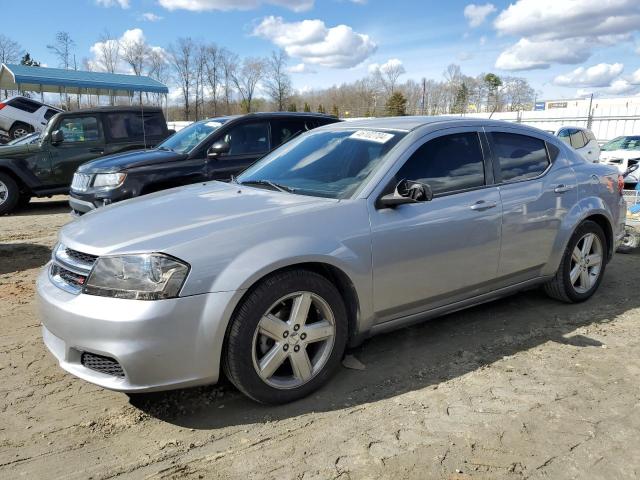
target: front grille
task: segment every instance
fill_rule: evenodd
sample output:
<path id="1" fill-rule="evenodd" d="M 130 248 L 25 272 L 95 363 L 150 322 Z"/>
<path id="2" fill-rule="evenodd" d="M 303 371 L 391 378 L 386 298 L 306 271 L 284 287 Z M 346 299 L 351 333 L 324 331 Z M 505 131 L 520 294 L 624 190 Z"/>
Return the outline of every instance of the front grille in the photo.
<path id="1" fill-rule="evenodd" d="M 80 263 L 93 266 L 98 257 L 94 255 L 84 253 L 67 248 L 66 247 L 65 251 L 68 257 Z"/>
<path id="2" fill-rule="evenodd" d="M 87 174 L 75 173 L 71 185 L 71 190 L 83 192 L 87 190 L 90 184 L 92 176 Z"/>
<path id="3" fill-rule="evenodd" d="M 87 277 L 74 272 L 63 267 L 57 264 L 52 264 L 51 269 L 51 274 L 54 278 L 58 277 L 67 284 L 80 290 L 84 285 L 86 281 Z"/>
<path id="4" fill-rule="evenodd" d="M 81 364 L 85 367 L 92 370 L 109 375 L 119 377 L 125 377 L 124 371 L 118 362 L 113 358 L 87 352 L 83 352 L 81 356 Z"/>

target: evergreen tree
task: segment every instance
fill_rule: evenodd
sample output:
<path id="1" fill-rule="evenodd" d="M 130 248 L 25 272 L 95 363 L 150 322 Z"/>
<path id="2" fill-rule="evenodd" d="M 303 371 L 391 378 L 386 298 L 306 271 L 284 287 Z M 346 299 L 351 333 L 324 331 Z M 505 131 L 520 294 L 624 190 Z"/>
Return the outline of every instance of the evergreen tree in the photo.
<path id="1" fill-rule="evenodd" d="M 469 100 L 469 90 L 465 83 L 463 82 L 456 92 L 452 113 L 466 113 Z"/>
<path id="2" fill-rule="evenodd" d="M 22 65 L 30 66 L 39 67 L 41 63 L 33 59 L 32 58 L 28 52 L 26 52 L 19 63 Z"/>
<path id="3" fill-rule="evenodd" d="M 295 103 L 291 103 L 288 107 L 288 111 L 291 112 L 297 112 L 297 105 Z"/>
<path id="4" fill-rule="evenodd" d="M 311 112 L 311 110 L 310 105 L 306 102 L 304 103 L 304 107 L 303 111 L 306 112 Z"/>
<path id="5" fill-rule="evenodd" d="M 322 104 L 319 104 L 318 107 L 317 112 L 323 114 L 327 113 L 326 112 Z"/>
<path id="6" fill-rule="evenodd" d="M 407 99 L 400 92 L 396 91 L 391 95 L 387 101 L 385 106 L 386 110 L 388 116 L 402 116 L 406 115 L 406 109 Z"/>
<path id="7" fill-rule="evenodd" d="M 335 117 L 339 117 L 339 110 L 337 106 L 337 105 L 333 104 L 335 105 L 332 106 L 331 115 Z"/>

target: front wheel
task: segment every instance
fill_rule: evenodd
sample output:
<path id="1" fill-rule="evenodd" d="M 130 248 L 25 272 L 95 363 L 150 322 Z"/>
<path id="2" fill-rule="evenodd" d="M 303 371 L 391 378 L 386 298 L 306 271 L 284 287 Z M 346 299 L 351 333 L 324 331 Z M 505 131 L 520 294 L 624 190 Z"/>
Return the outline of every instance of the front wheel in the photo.
<path id="1" fill-rule="evenodd" d="M 20 195 L 19 188 L 15 180 L 10 176 L 4 173 L 0 172 L 0 215 L 8 213 L 14 210 L 19 200 Z"/>
<path id="2" fill-rule="evenodd" d="M 248 296 L 241 305 L 234 317 L 227 338 L 224 366 L 227 376 L 236 387 L 251 398 L 262 403 L 276 404 L 289 402 L 306 396 L 321 386 L 338 367 L 345 351 L 348 331 L 346 309 L 341 296 L 334 285 L 321 275 L 307 270 L 280 272 L 264 280 Z"/>
<path id="3" fill-rule="evenodd" d="M 569 303 L 585 301 L 593 295 L 601 282 L 606 267 L 607 247 L 606 238 L 602 229 L 597 223 L 587 220 L 580 225 L 573 235 L 565 251 L 560 265 L 553 279 L 544 285 L 546 293 L 553 298 Z"/>
<path id="4" fill-rule="evenodd" d="M 33 127 L 27 124 L 20 122 L 16 122 L 11 128 L 9 132 L 10 138 L 14 140 L 20 138 L 33 132 Z"/>

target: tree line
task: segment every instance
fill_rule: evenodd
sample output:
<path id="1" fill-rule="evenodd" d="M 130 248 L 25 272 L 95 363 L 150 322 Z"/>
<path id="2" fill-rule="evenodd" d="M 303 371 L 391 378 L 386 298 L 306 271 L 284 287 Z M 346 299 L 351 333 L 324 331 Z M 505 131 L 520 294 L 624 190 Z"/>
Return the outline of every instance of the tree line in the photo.
<path id="1" fill-rule="evenodd" d="M 326 88 L 298 91 L 293 88 L 289 59 L 284 51 L 274 51 L 267 57 L 241 57 L 229 49 L 211 42 L 198 41 L 189 37 L 179 38 L 165 48 L 149 46 L 142 36 L 127 39 L 115 37 L 107 32 L 102 33 L 93 48 L 94 57 L 77 61 L 75 53 L 76 43 L 68 32 L 58 32 L 47 48 L 57 60 L 59 68 L 125 73 L 148 76 L 178 89 L 180 99 L 168 106 L 168 117 L 174 120 L 197 120 L 213 116 L 260 111 L 312 111 L 344 117 L 356 117 L 416 114 L 432 115 L 443 114 L 462 114 L 472 112 L 514 111 L 531 109 L 537 95 L 526 79 L 518 77 L 500 77 L 491 72 L 473 76 L 464 75 L 459 65 L 451 64 L 444 71 L 441 79 L 403 80 L 407 72 L 401 62 L 394 60 L 380 66 L 372 66 L 368 75 L 358 80 Z M 0 33 L 0 62 L 5 63 L 20 63 L 36 66 L 40 65 L 18 43 Z M 146 95 L 146 102 L 161 104 L 161 95 Z M 61 105 L 71 108 L 72 104 L 68 95 L 63 95 Z M 90 97 L 77 96 L 77 106 L 91 101 Z"/>

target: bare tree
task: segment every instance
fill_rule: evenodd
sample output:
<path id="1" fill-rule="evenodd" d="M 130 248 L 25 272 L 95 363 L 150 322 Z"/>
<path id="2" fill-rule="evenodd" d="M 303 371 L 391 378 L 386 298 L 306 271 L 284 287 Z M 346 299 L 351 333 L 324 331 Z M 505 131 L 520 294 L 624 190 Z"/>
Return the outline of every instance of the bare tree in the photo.
<path id="1" fill-rule="evenodd" d="M 236 69 L 232 73 L 232 79 L 241 97 L 243 106 L 247 113 L 251 113 L 251 106 L 256 86 L 263 76 L 265 68 L 265 63 L 263 59 L 253 57 L 249 57 L 244 59 L 241 67 Z"/>
<path id="2" fill-rule="evenodd" d="M 152 78 L 164 84 L 168 82 L 170 76 L 167 56 L 164 50 L 158 47 L 149 48 L 147 62 L 148 60 L 148 75 Z M 154 94 L 156 99 L 156 103 L 160 103 L 162 94 Z"/>
<path id="3" fill-rule="evenodd" d="M 101 69 L 112 74 L 116 72 L 120 61 L 121 49 L 120 41 L 114 37 L 106 30 L 100 37 L 97 47 L 97 62 Z"/>
<path id="4" fill-rule="evenodd" d="M 206 80 L 210 90 L 212 111 L 213 116 L 218 116 L 218 97 L 223 75 L 223 51 L 215 44 L 211 44 L 206 47 L 205 54 L 205 61 L 204 65 Z"/>
<path id="5" fill-rule="evenodd" d="M 518 77 L 503 77 L 503 86 L 501 91 L 510 111 L 514 111 L 523 110 L 531 106 L 535 97 L 535 92 L 526 79 Z"/>
<path id="6" fill-rule="evenodd" d="M 374 73 L 374 77 L 379 81 L 386 91 L 388 96 L 390 96 L 394 93 L 399 77 L 407 72 L 401 62 L 397 60 L 389 60 L 387 63 L 379 67 Z"/>
<path id="7" fill-rule="evenodd" d="M 264 85 L 267 92 L 275 104 L 278 111 L 283 111 L 287 102 L 291 96 L 292 88 L 291 79 L 286 69 L 288 61 L 288 56 L 284 50 L 277 51 L 273 51 L 265 63 L 265 77 Z"/>
<path id="8" fill-rule="evenodd" d="M 58 59 L 58 64 L 61 68 L 70 69 L 75 64 L 73 56 L 73 51 L 76 45 L 76 44 L 68 32 L 62 31 L 56 32 L 54 43 L 47 45 L 47 49 L 51 51 Z"/>
<path id="9" fill-rule="evenodd" d="M 171 62 L 176 74 L 176 78 L 180 85 L 184 104 L 184 111 L 185 119 L 189 121 L 191 110 L 191 104 L 192 88 L 194 81 L 194 76 L 195 52 L 196 46 L 193 40 L 189 37 L 185 38 L 179 38 L 176 43 L 171 45 L 169 49 L 169 54 Z"/>
<path id="10" fill-rule="evenodd" d="M 134 74 L 138 76 L 142 75 L 148 60 L 150 49 L 149 47 L 143 39 L 125 41 L 121 42 L 121 54 L 122 58 L 131 68 Z"/>
<path id="11" fill-rule="evenodd" d="M 229 50 L 223 49 L 221 52 L 222 59 L 223 79 L 223 85 L 225 105 L 225 110 L 226 114 L 231 114 L 231 98 L 233 94 L 233 79 L 235 71 L 239 62 L 239 59 L 237 55 Z"/>
<path id="12" fill-rule="evenodd" d="M 0 64 L 18 63 L 22 55 L 23 50 L 19 43 L 14 41 L 2 34 L 0 34 Z M 10 93 L 5 89 L 4 94 L 6 99 Z"/>
<path id="13" fill-rule="evenodd" d="M 206 64 L 207 56 L 206 47 L 203 45 L 196 45 L 194 56 L 194 62 L 195 66 L 194 77 L 195 103 L 194 101 L 195 111 L 195 121 L 199 120 L 201 116 L 204 117 L 204 93 L 206 70 Z"/>

